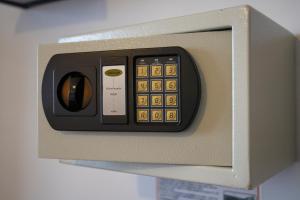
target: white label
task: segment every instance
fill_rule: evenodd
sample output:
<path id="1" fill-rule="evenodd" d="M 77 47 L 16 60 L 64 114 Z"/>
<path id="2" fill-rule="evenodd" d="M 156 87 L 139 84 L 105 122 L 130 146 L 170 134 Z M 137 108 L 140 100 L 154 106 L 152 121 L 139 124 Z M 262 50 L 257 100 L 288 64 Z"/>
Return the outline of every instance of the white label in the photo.
<path id="1" fill-rule="evenodd" d="M 158 200 L 201 200 L 227 200 L 231 199 L 240 200 L 254 200 L 259 199 L 259 192 L 257 189 L 249 190 L 225 187 L 200 183 L 191 182 L 175 180 L 160 178 L 157 183 L 158 185 Z"/>
<path id="2" fill-rule="evenodd" d="M 102 100 L 103 106 L 103 115 L 126 115 L 126 82 L 125 78 L 126 74 L 125 69 L 125 65 L 118 65 L 114 66 L 103 66 L 102 69 L 102 83 L 103 95 Z"/>

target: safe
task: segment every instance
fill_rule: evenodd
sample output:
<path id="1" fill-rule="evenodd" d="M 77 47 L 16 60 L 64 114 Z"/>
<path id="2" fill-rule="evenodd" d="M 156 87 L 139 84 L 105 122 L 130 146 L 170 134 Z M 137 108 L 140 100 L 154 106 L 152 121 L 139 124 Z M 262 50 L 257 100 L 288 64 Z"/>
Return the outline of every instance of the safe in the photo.
<path id="1" fill-rule="evenodd" d="M 63 38 L 57 44 L 44 44 L 39 47 L 38 64 L 38 112 L 39 156 L 45 158 L 70 160 L 66 162 L 131 173 L 193 181 L 236 187 L 247 188 L 253 187 L 293 163 L 295 155 L 295 37 L 282 27 L 249 6 L 237 7 L 163 20 L 91 34 Z"/>

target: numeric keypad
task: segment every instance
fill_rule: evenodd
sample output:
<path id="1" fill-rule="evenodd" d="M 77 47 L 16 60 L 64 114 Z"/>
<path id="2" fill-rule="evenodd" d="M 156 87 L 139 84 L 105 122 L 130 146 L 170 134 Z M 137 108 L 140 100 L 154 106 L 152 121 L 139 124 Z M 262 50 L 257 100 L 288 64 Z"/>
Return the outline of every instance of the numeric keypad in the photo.
<path id="1" fill-rule="evenodd" d="M 180 70 L 179 61 L 178 57 L 172 56 L 171 57 L 165 56 L 160 57 L 150 57 L 140 58 L 136 59 L 135 63 L 136 101 L 136 123 L 176 123 L 180 122 Z"/>

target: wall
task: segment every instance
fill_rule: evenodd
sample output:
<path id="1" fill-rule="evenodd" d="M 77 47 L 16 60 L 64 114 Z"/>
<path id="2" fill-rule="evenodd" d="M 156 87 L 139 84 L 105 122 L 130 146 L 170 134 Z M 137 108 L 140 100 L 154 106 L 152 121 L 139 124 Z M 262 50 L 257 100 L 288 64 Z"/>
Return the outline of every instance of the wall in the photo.
<path id="1" fill-rule="evenodd" d="M 34 8 L 30 10 L 22 10 L 4 5 L 0 5 L 0 93 L 0 199 L 7 200 L 59 200 L 72 199 L 76 200 L 87 199 L 110 199 L 155 200 L 155 178 L 132 175 L 60 164 L 55 160 L 45 160 L 37 158 L 36 77 L 36 56 L 38 44 L 42 43 L 55 42 L 60 37 L 106 29 L 171 17 L 185 15 L 215 9 L 244 4 L 250 4 L 295 34 L 300 38 L 300 25 L 298 21 L 300 9 L 300 2 L 296 0 L 258 1 L 194 0 L 154 0 L 150 1 L 142 0 L 89 0 L 85 1 L 75 0 L 71 0 Z M 300 193 L 297 187 L 300 183 L 300 162 L 271 179 L 262 185 L 262 200 L 291 199 L 299 199 Z"/>

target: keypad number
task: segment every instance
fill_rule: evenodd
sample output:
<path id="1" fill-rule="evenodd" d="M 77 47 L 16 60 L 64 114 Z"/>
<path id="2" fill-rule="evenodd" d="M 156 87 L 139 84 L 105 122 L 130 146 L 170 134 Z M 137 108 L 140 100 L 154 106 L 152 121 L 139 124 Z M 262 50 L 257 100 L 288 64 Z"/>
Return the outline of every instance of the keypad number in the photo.
<path id="1" fill-rule="evenodd" d="M 161 109 L 152 109 L 151 112 L 151 122 L 163 122 L 163 110 Z"/>
<path id="2" fill-rule="evenodd" d="M 159 95 L 151 95 L 151 106 L 154 107 L 162 107 L 163 105 L 163 95 L 161 94 L 157 94 Z"/>
<path id="3" fill-rule="evenodd" d="M 162 65 L 160 64 L 154 64 L 156 65 L 151 65 L 151 77 L 162 77 L 163 75 Z"/>
<path id="4" fill-rule="evenodd" d="M 140 78 L 147 78 L 148 76 L 148 65 L 137 65 L 136 68 L 136 76 Z"/>
<path id="5" fill-rule="evenodd" d="M 168 107 L 176 107 L 177 105 L 177 94 L 166 94 L 165 97 L 165 106 Z"/>
<path id="6" fill-rule="evenodd" d="M 163 90 L 163 82 L 162 78 L 161 80 L 157 80 L 153 79 L 155 80 L 151 80 L 151 92 L 162 92 Z"/>
<path id="7" fill-rule="evenodd" d="M 177 64 L 166 64 L 165 67 L 165 76 L 168 77 L 176 77 L 177 75 Z"/>
<path id="8" fill-rule="evenodd" d="M 178 122 L 178 109 L 166 109 L 166 117 L 165 121 L 168 122 Z"/>
<path id="9" fill-rule="evenodd" d="M 148 92 L 148 80 L 137 80 L 137 85 L 136 83 L 137 87 L 137 92 L 141 93 L 144 92 Z"/>
<path id="10" fill-rule="evenodd" d="M 137 95 L 137 106 L 140 107 L 148 107 L 149 105 L 149 100 L 148 102 L 149 96 L 147 95 L 139 95 L 141 94 Z"/>
<path id="11" fill-rule="evenodd" d="M 149 110 L 147 109 L 137 109 L 137 121 L 140 122 L 149 122 Z"/>
<path id="12" fill-rule="evenodd" d="M 176 92 L 177 90 L 177 79 L 166 79 L 165 82 L 165 91 L 168 92 Z"/>

